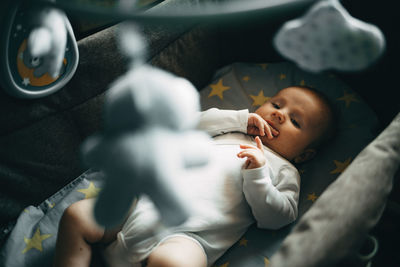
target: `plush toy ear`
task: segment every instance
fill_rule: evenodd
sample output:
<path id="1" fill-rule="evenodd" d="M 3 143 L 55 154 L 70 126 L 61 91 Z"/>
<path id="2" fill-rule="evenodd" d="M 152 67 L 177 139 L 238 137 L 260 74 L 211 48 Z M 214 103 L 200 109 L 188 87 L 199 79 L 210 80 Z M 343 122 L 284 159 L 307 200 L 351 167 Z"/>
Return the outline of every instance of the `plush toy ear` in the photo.
<path id="1" fill-rule="evenodd" d="M 298 156 L 294 158 L 294 162 L 297 163 L 302 163 L 311 159 L 316 155 L 316 150 L 314 149 L 307 149 L 304 151 Z"/>

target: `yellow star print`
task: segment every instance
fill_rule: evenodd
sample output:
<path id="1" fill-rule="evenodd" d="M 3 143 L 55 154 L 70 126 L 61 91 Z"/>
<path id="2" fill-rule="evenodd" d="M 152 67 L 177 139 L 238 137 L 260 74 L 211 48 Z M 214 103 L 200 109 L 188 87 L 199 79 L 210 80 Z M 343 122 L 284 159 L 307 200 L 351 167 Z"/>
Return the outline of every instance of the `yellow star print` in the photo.
<path id="1" fill-rule="evenodd" d="M 247 246 L 248 240 L 243 237 L 239 242 L 239 246 Z"/>
<path id="2" fill-rule="evenodd" d="M 270 262 L 268 258 L 266 257 L 264 257 L 264 263 L 265 267 L 269 267 L 268 266 Z"/>
<path id="3" fill-rule="evenodd" d="M 245 76 L 241 79 L 244 81 L 248 82 L 250 79 L 250 77 L 249 76 Z"/>
<path id="4" fill-rule="evenodd" d="M 223 85 L 223 80 L 221 79 L 215 84 L 211 84 L 210 86 L 212 90 L 208 96 L 209 98 L 215 95 L 217 95 L 222 101 L 223 99 L 223 92 L 230 89 L 231 87 Z"/>
<path id="5" fill-rule="evenodd" d="M 270 99 L 270 97 L 268 97 L 264 96 L 263 90 L 260 90 L 259 94 L 257 95 L 259 96 L 250 95 L 250 96 L 253 100 L 253 104 L 251 105 L 256 106 L 260 106 L 264 104 L 264 103 Z"/>
<path id="6" fill-rule="evenodd" d="M 307 200 L 312 200 L 310 201 L 315 202 L 317 198 L 318 198 L 314 192 L 312 194 L 308 194 L 307 196 Z"/>
<path id="7" fill-rule="evenodd" d="M 284 74 L 280 74 L 279 78 L 281 79 L 279 80 L 283 80 L 286 79 L 286 75 Z"/>
<path id="8" fill-rule="evenodd" d="M 51 234 L 46 234 L 42 235 L 41 236 L 39 226 L 31 239 L 24 237 L 24 242 L 26 243 L 26 247 L 25 248 L 22 252 L 22 254 L 24 254 L 31 249 L 33 249 L 33 248 L 38 250 L 41 252 L 43 251 L 42 242 L 44 240 L 52 236 Z"/>
<path id="9" fill-rule="evenodd" d="M 344 95 L 341 97 L 336 99 L 338 100 L 345 101 L 346 108 L 347 107 L 349 107 L 352 101 L 353 102 L 358 102 L 360 101 L 356 98 L 355 94 L 350 94 L 345 91 L 344 90 Z"/>
<path id="10" fill-rule="evenodd" d="M 301 80 L 300 82 L 300 86 L 305 86 L 306 84 L 304 80 Z"/>
<path id="11" fill-rule="evenodd" d="M 100 188 L 96 188 L 93 182 L 90 182 L 89 187 L 85 189 L 80 189 L 76 191 L 83 193 L 85 195 L 85 199 L 92 198 L 97 196 L 101 189 Z"/>
<path id="12" fill-rule="evenodd" d="M 351 157 L 347 159 L 343 162 L 339 162 L 341 161 L 334 160 L 334 164 L 336 165 L 336 168 L 329 173 L 331 174 L 342 173 L 348 166 L 349 165 L 351 161 Z"/>
<path id="13" fill-rule="evenodd" d="M 264 64 L 266 63 L 262 64 L 258 64 L 263 70 L 267 70 L 266 69 L 268 65 L 269 64 Z"/>

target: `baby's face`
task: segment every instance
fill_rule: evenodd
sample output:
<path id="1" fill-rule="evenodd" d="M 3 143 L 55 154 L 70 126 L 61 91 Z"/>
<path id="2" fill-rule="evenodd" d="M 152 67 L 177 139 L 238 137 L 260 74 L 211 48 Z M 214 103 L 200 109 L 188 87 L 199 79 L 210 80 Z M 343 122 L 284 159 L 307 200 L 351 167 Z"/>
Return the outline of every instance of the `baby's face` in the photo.
<path id="1" fill-rule="evenodd" d="M 306 89 L 295 87 L 289 87 L 282 90 L 259 108 L 255 112 L 263 118 L 271 126 L 280 133 L 272 139 L 268 139 L 267 136 L 260 137 L 264 145 L 265 145 L 290 161 L 304 152 L 312 142 L 318 138 L 322 134 L 327 122 L 323 119 L 327 109 L 321 100 L 314 94 Z"/>

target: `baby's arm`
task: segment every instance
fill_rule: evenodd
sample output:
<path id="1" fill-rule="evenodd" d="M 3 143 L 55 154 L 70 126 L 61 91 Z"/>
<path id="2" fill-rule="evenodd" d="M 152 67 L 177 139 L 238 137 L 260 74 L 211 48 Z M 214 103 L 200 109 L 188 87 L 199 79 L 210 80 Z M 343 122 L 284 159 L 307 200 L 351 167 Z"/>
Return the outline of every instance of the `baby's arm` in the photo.
<path id="1" fill-rule="evenodd" d="M 251 113 L 246 109 L 237 111 L 235 110 L 221 110 L 216 108 L 212 108 L 207 110 L 200 113 L 199 122 L 197 128 L 205 131 L 212 136 L 214 136 L 230 132 L 240 132 L 251 135 L 258 135 L 262 136 L 267 135 L 270 140 L 275 136 L 279 134 L 274 128 L 270 127 L 266 121 L 256 113 Z"/>
<path id="2" fill-rule="evenodd" d="M 272 174 L 268 166 L 265 163 L 262 167 L 251 169 L 244 169 L 243 172 L 244 179 L 243 184 L 243 189 L 245 197 L 251 208 L 254 216 L 257 222 L 259 228 L 277 229 L 294 221 L 297 217 L 298 209 L 297 209 L 300 184 L 300 180 L 298 172 L 293 168 L 295 167 L 285 166 L 281 167 L 276 178 L 277 182 L 275 186 L 271 179 Z"/>
<path id="3" fill-rule="evenodd" d="M 247 133 L 248 114 L 249 114 L 247 109 L 237 111 L 235 110 L 221 110 L 216 108 L 212 108 L 207 110 L 200 113 L 199 122 L 197 128 L 205 131 L 212 136 L 214 136 L 230 132 L 238 132 Z"/>

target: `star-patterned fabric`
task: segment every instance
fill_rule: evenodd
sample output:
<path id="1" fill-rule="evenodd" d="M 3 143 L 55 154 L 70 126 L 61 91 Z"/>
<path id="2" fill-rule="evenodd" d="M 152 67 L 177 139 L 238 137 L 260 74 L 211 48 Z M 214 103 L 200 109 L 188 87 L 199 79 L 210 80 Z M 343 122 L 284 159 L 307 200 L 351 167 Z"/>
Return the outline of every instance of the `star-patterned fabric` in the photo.
<path id="1" fill-rule="evenodd" d="M 0 252 L 0 266 L 14 267 L 37 266 L 52 266 L 52 261 L 54 257 L 54 252 L 57 235 L 58 224 L 65 208 L 77 201 L 82 199 L 95 197 L 101 189 L 104 177 L 101 172 L 93 170 L 88 170 L 58 192 L 38 206 L 29 206 L 21 213 L 14 228 Z"/>
<path id="2" fill-rule="evenodd" d="M 200 91 L 202 110 L 214 107 L 225 109 L 248 109 L 252 112 L 267 101 L 272 96 L 281 89 L 294 85 L 310 86 L 322 91 L 331 99 L 340 111 L 337 136 L 330 144 L 319 151 L 316 158 L 304 164 L 297 166 L 302 178 L 299 205 L 299 216 L 303 215 L 318 199 L 326 187 L 342 173 L 360 151 L 375 136 L 377 127 L 377 117 L 356 92 L 332 75 L 328 74 L 310 74 L 299 69 L 293 64 L 285 62 L 281 63 L 236 63 L 223 68 L 217 72 L 212 82 Z M 89 170 L 37 207 L 29 206 L 21 214 L 5 245 L 0 252 L 0 266 L 51 266 L 55 247 L 58 223 L 65 208 L 74 202 L 82 199 L 95 197 L 101 191 L 103 176 L 99 171 Z M 281 243 L 290 232 L 294 223 L 279 230 L 260 230 L 253 224 L 238 242 L 233 245 L 212 267 L 241 267 L 245 266 L 268 267 L 271 256 L 278 250 Z"/>
<path id="3" fill-rule="evenodd" d="M 341 174 L 365 145 L 375 137 L 378 126 L 378 121 L 375 114 L 355 91 L 330 73 L 318 74 L 313 74 L 301 70 L 291 63 L 283 62 L 281 63 L 236 63 L 223 68 L 217 72 L 212 83 L 201 91 L 201 98 L 203 110 L 213 107 L 224 109 L 242 109 L 246 108 L 253 112 L 277 92 L 286 87 L 295 85 L 312 87 L 323 92 L 333 103 L 340 113 L 339 118 L 338 132 L 336 137 L 330 145 L 319 150 L 316 158 L 297 167 L 302 179 L 300 192 L 299 209 L 299 217 L 303 214 L 316 202 L 327 186 Z M 238 266 L 268 266 L 269 259 L 278 248 L 280 244 L 289 232 L 292 226 L 276 231 L 261 230 L 253 226 L 248 231 L 226 254 L 217 261 L 214 267 L 227 266 L 231 267 Z M 211 94 L 214 84 L 222 85 L 230 90 L 219 91 L 220 95 Z"/>

